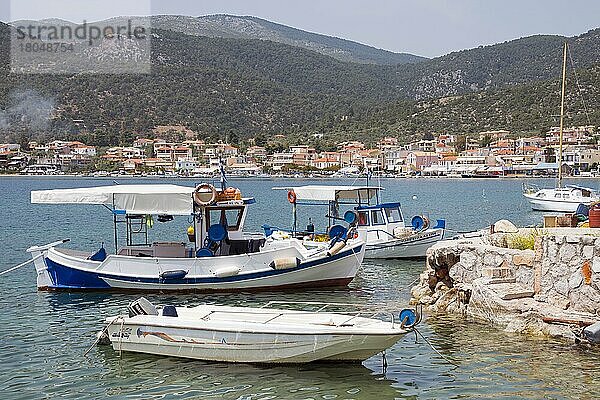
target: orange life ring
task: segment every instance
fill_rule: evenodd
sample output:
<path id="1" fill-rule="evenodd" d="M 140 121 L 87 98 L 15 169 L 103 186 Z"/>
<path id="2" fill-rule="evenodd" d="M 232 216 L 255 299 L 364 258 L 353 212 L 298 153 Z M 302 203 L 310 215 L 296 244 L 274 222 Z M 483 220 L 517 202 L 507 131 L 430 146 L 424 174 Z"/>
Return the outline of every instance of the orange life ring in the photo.
<path id="1" fill-rule="evenodd" d="M 293 190 L 289 190 L 287 195 L 288 201 L 293 204 L 296 203 L 297 197 L 294 191 Z"/>
<path id="2" fill-rule="evenodd" d="M 207 206 L 213 204 L 217 199 L 218 195 L 217 191 L 213 185 L 206 183 L 204 183 L 197 186 L 193 193 L 193 199 L 195 203 L 200 206 Z M 210 193 L 210 198 L 205 197 Z"/>

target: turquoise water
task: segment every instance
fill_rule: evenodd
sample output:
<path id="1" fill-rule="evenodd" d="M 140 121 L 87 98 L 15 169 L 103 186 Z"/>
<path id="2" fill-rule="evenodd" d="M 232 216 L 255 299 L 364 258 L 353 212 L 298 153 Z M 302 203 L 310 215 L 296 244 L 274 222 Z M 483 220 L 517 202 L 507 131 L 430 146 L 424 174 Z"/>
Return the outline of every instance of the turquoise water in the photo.
<path id="1" fill-rule="evenodd" d="M 109 347 L 94 347 L 87 357 L 82 357 L 106 317 L 123 311 L 127 303 L 138 296 L 129 294 L 73 293 L 36 292 L 34 267 L 29 266 L 0 277 L 3 290 L 0 299 L 3 324 L 0 334 L 0 399 L 75 398 L 181 399 L 185 398 L 228 399 L 352 399 L 442 398 L 598 398 L 600 394 L 600 350 L 501 332 L 489 326 L 450 318 L 428 318 L 420 327 L 421 332 L 446 356 L 458 364 L 458 368 L 447 363 L 421 340 L 408 336 L 387 351 L 388 368 L 383 372 L 381 356 L 376 356 L 359 365 L 312 364 L 301 366 L 274 366 L 235 365 L 126 354 L 121 358 Z M 0 178 L 0 238 L 3 246 L 0 271 L 27 260 L 26 247 L 68 237 L 72 239 L 71 248 L 95 249 L 103 242 L 112 246 L 112 225 L 110 213 L 100 206 L 60 206 L 30 205 L 30 190 L 111 184 L 111 180 L 63 178 Z M 480 228 L 500 218 L 507 218 L 520 225 L 539 224 L 542 215 L 530 211 L 520 194 L 521 180 L 485 180 L 405 179 L 383 181 L 385 201 L 402 201 L 406 218 L 426 210 L 432 218 L 446 217 L 450 229 L 462 231 Z M 239 305 L 253 305 L 276 299 L 351 302 L 393 305 L 403 309 L 409 298 L 407 287 L 423 269 L 423 261 L 368 261 L 348 289 L 285 293 L 185 295 L 180 296 L 151 294 L 146 297 L 155 302 L 195 305 L 205 301 Z M 247 222 L 247 230 L 258 230 L 265 221 L 284 228 L 291 225 L 291 211 L 284 192 L 273 192 L 271 187 L 318 183 L 314 181 L 264 180 L 241 180 L 231 182 L 257 199 Z M 164 239 L 185 240 L 186 219 L 182 218 L 168 224 L 155 223 L 153 234 Z M 181 184 L 194 185 L 195 180 L 181 180 Z M 600 186 L 599 181 L 586 181 L 593 187 Z M 553 181 L 540 181 L 541 185 L 552 185 Z M 353 181 L 325 181 L 348 184 Z M 314 216 L 321 210 L 310 209 Z"/>

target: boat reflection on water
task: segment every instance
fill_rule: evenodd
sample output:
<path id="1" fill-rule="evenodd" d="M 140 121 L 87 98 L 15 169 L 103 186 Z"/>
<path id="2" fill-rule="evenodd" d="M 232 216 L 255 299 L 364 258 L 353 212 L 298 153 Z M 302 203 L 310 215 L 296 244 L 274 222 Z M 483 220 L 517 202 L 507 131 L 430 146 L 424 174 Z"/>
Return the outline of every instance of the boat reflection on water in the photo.
<path id="1" fill-rule="evenodd" d="M 189 360 L 130 353 L 123 353 L 122 360 L 110 347 L 99 347 L 96 356 L 107 372 L 105 377 L 111 381 L 120 383 L 115 392 L 120 396 L 136 395 L 140 397 L 159 396 L 178 393 L 184 398 L 248 398 L 259 399 L 338 398 L 385 399 L 402 398 L 403 389 L 395 387 L 396 382 L 380 374 L 381 369 L 374 371 L 360 364 L 345 364 L 343 368 L 334 363 L 316 363 L 299 366 L 272 366 L 245 364 L 232 364 Z"/>

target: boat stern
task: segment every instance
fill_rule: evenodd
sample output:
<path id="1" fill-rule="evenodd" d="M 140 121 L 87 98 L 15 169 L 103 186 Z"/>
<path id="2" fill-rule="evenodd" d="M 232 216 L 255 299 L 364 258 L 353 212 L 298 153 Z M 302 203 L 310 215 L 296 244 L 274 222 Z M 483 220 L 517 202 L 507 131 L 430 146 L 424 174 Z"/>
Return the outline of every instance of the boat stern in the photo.
<path id="1" fill-rule="evenodd" d="M 31 254 L 37 277 L 37 286 L 38 290 L 47 290 L 54 285 L 50 276 L 46 262 L 48 250 L 61 244 L 69 242 L 71 239 L 65 239 L 41 246 L 32 246 L 25 251 Z"/>
<path id="2" fill-rule="evenodd" d="M 47 249 L 43 250 L 38 246 L 34 246 L 26 250 L 31 255 L 36 272 L 37 278 L 37 286 L 38 290 L 45 290 L 52 286 L 52 281 L 49 274 L 45 259 L 47 253 Z"/>

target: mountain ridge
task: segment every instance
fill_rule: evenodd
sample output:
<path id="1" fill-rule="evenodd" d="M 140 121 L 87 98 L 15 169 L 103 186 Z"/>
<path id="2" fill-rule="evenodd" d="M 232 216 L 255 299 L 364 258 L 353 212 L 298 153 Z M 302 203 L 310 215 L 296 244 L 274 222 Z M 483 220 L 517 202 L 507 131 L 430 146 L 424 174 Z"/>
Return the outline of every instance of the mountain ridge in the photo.
<path id="1" fill-rule="evenodd" d="M 405 53 L 397 53 L 342 38 L 307 31 L 277 23 L 253 16 L 240 16 L 224 14 L 214 14 L 212 15 L 193 17 L 165 15 L 157 15 L 152 18 L 152 26 L 161 29 L 167 29 L 198 36 L 221 37 L 228 37 L 227 33 L 233 38 L 239 38 L 269 40 L 315 51 L 342 61 L 370 64 L 389 65 L 420 62 L 427 58 Z M 196 23 L 193 30 L 189 28 Z"/>

